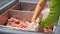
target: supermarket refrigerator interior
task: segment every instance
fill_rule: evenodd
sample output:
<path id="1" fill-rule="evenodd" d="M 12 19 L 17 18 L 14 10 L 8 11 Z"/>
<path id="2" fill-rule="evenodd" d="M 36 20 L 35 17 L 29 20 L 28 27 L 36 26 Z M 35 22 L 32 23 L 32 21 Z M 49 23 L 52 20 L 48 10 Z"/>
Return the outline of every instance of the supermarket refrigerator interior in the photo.
<path id="1" fill-rule="evenodd" d="M 59 3 L 58 4 L 59 0 L 55 1 L 57 0 L 0 0 L 0 34 L 60 34 L 60 19 L 59 14 L 60 14 L 59 10 L 60 8 L 58 7 L 60 6 Z M 34 21 L 34 19 L 35 19 L 35 20 Z M 53 22 L 54 22 L 54 23 L 53 24 Z M 58 6 L 58 5 L 59 5 L 59 6 Z"/>

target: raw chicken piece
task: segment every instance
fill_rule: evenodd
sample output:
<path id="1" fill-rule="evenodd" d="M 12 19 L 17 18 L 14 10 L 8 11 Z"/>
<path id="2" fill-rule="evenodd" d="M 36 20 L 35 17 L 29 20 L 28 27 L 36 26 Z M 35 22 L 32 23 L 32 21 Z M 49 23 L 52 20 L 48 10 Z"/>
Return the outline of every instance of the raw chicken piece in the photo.
<path id="1" fill-rule="evenodd" d="M 48 28 L 44 28 L 43 31 L 46 32 L 52 32 L 52 28 L 50 27 L 46 27 Z"/>

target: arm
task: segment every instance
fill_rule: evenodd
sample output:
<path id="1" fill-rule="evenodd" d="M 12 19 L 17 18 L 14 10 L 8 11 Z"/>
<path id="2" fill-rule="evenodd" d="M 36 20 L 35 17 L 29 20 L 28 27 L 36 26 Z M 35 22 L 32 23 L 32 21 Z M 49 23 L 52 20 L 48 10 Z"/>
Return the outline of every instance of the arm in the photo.
<path id="1" fill-rule="evenodd" d="M 35 9 L 35 11 L 32 18 L 32 22 L 36 22 L 35 21 L 41 12 L 44 8 L 46 3 L 46 0 L 39 0 L 39 1 Z"/>
<path id="2" fill-rule="evenodd" d="M 58 21 L 60 13 L 60 7 L 59 9 L 60 5 L 60 3 L 59 5 L 60 0 L 51 0 L 51 4 L 50 13 L 46 18 L 41 20 L 39 23 L 40 26 L 44 28 L 47 27 L 51 26 L 52 25 L 56 22 Z"/>

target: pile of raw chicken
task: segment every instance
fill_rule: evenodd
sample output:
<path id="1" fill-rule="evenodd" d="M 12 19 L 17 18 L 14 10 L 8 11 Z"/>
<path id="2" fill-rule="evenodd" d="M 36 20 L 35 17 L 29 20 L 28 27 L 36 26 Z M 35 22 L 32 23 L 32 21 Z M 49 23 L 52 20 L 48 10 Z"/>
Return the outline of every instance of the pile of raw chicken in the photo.
<path id="1" fill-rule="evenodd" d="M 36 28 L 38 25 L 38 23 L 31 23 L 27 21 L 18 20 L 18 19 L 12 17 L 9 19 L 8 20 L 7 26 L 10 26 L 14 28 L 15 29 L 25 30 L 30 31 L 37 31 Z M 35 20 L 38 22 L 39 20 L 40 19 Z"/>

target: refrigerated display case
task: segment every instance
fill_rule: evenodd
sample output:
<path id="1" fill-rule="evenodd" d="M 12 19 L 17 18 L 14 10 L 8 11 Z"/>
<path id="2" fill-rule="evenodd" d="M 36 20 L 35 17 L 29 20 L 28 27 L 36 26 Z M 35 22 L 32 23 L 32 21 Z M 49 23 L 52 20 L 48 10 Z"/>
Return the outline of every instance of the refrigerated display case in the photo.
<path id="1" fill-rule="evenodd" d="M 11 17 L 12 17 L 23 20 L 24 19 L 26 19 L 30 20 L 34 11 L 35 8 L 37 4 L 38 3 L 34 1 L 34 2 L 29 1 L 31 2 L 27 1 L 29 2 L 22 0 L 1 0 L 0 3 L 1 1 L 0 6 L 0 11 L 1 9 L 0 14 L 1 12 L 0 19 L 0 34 L 56 34 L 59 28 L 59 25 L 58 25 L 60 22 L 58 22 L 56 26 L 58 27 L 56 28 L 53 27 L 53 31 L 51 32 L 46 33 L 44 32 L 38 32 L 36 31 L 37 32 L 31 31 L 26 31 L 17 29 L 17 30 L 11 28 L 6 26 L 7 22 L 7 20 Z M 19 2 L 18 3 L 18 1 L 19 1 Z M 41 15 L 40 14 L 40 16 L 41 16 Z M 27 17 L 28 18 L 26 18 L 26 17 Z"/>

